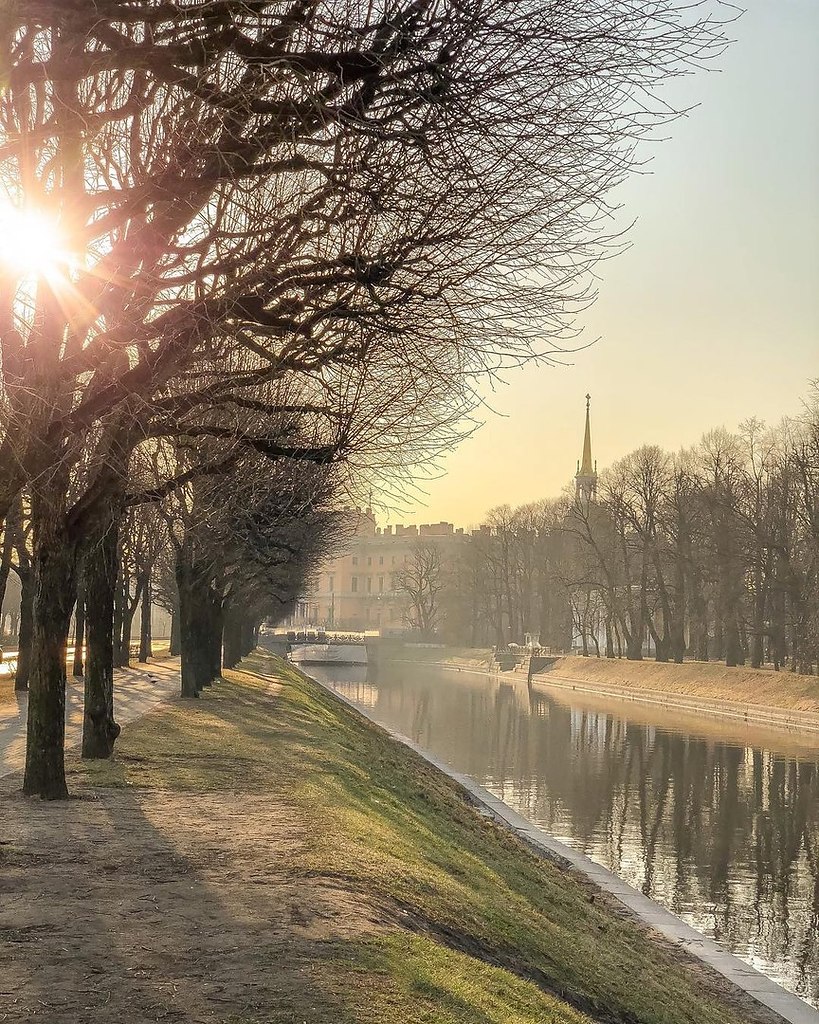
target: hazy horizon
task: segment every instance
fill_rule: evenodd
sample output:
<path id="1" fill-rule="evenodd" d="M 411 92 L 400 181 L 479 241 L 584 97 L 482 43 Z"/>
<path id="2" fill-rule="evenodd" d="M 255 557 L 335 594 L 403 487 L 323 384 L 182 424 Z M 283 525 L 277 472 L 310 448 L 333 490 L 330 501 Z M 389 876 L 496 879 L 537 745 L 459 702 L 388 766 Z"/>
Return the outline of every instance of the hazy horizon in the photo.
<path id="1" fill-rule="evenodd" d="M 410 502 L 399 511 L 378 511 L 379 521 L 478 523 L 490 507 L 556 496 L 572 479 L 581 450 L 586 391 L 592 394 L 593 454 L 601 469 L 641 444 L 654 443 L 672 451 L 694 443 L 707 430 L 722 426 L 732 429 L 752 415 L 771 423 L 798 414 L 811 380 L 819 376 L 819 46 L 819 5 L 811 0 L 784 0 L 776 5 L 754 2 L 728 32 L 734 41 L 712 71 L 699 71 L 667 90 L 677 107 L 700 105 L 668 128 L 666 141 L 641 151 L 650 164 L 618 191 L 620 227 L 636 221 L 628 236 L 629 250 L 600 267 L 597 302 L 578 320 L 583 332 L 577 344 L 597 343 L 566 358 L 567 366 L 531 366 L 506 373 L 506 385 L 488 395 L 488 403 L 499 415 L 485 415 L 485 425 L 444 460 L 442 476 L 423 485 L 428 498 Z"/>

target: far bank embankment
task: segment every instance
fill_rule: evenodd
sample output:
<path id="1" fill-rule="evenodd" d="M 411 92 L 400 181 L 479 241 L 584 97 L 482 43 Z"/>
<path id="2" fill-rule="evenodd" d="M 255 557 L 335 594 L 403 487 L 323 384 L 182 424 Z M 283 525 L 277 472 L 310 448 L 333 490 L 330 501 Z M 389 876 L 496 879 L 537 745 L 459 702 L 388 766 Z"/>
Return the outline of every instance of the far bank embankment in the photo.
<path id="1" fill-rule="evenodd" d="M 819 678 L 782 671 L 736 667 L 730 668 L 720 663 L 691 661 L 681 664 L 646 661 L 637 662 L 620 659 L 603 659 L 569 656 L 556 659 L 544 674 L 563 676 L 600 685 L 614 684 L 635 691 L 655 692 L 660 691 L 689 696 L 723 700 L 819 714 Z"/>
<path id="2" fill-rule="evenodd" d="M 531 677 L 533 685 L 554 686 L 700 713 L 704 712 L 771 725 L 819 732 L 819 679 L 809 676 L 740 667 L 729 668 L 718 663 L 688 662 L 681 664 L 602 659 L 569 656 L 554 659 L 547 667 Z"/>
<path id="3" fill-rule="evenodd" d="M 819 734 L 819 677 L 796 674 L 789 672 L 726 666 L 720 663 L 690 661 L 682 664 L 572 656 L 551 657 L 545 666 L 537 666 L 530 679 L 535 687 L 566 689 L 621 701 L 633 701 L 699 715 L 715 715 L 776 728 L 797 729 Z M 453 670 L 496 675 L 500 678 L 527 673 L 525 662 L 509 672 L 499 671 L 489 649 L 405 647 L 391 652 L 391 660 Z"/>

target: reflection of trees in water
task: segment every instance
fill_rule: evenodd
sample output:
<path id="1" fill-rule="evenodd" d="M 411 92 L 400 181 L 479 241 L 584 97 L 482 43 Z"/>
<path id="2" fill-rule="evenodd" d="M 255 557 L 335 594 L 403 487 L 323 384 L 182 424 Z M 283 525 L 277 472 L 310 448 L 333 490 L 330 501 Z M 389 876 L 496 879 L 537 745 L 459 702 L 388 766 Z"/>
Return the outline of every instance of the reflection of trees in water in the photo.
<path id="1" fill-rule="evenodd" d="M 551 755 L 553 736 L 543 736 L 543 770 L 533 784 L 548 791 L 548 796 L 530 801 L 535 817 L 573 837 L 587 852 L 733 948 L 775 962 L 791 962 L 791 982 L 812 999 L 819 999 L 819 775 L 815 763 L 790 759 L 774 753 L 661 731 L 595 712 L 574 709 L 561 725 L 571 735 L 571 757 Z"/>
<path id="2" fill-rule="evenodd" d="M 568 707 L 541 693 L 479 677 L 440 678 L 408 672 L 401 684 L 379 688 L 379 708 L 383 718 L 460 769 L 487 783 L 524 814 L 559 836 L 564 836 L 635 885 L 737 951 L 782 968 L 798 991 L 819 1001 L 819 772 L 816 765 L 770 752 L 667 731 L 603 713 Z"/>

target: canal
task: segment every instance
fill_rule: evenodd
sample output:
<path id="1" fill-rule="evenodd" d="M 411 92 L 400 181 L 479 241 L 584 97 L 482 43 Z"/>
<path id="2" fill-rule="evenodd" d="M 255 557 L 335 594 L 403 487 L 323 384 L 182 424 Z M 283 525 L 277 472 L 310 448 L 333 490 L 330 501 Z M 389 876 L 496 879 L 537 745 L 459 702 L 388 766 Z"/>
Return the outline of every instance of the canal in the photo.
<path id="1" fill-rule="evenodd" d="M 362 668 L 312 668 L 312 673 L 392 728 L 471 777 L 550 834 L 597 861 L 791 991 L 819 1007 L 819 736 L 786 734 L 716 718 L 676 714 L 651 707 L 573 692 L 569 684 L 527 686 L 525 679 L 495 680 L 486 675 L 402 664 L 381 668 L 376 679 Z"/>

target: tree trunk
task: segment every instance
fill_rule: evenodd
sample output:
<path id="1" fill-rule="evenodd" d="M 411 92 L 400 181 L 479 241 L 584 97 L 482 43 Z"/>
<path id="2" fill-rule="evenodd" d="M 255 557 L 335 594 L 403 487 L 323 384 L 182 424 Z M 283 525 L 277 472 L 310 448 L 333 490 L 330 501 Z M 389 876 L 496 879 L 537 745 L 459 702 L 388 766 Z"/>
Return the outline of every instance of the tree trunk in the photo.
<path id="1" fill-rule="evenodd" d="M 764 598 L 760 599 L 757 595 L 754 605 L 754 615 L 753 630 L 751 638 L 750 653 L 751 667 L 758 669 L 762 667 L 764 655 Z"/>
<path id="2" fill-rule="evenodd" d="M 606 659 L 614 659 L 615 655 L 611 617 L 607 615 L 605 622 Z"/>
<path id="3" fill-rule="evenodd" d="M 117 525 L 113 522 L 107 531 L 88 553 L 86 563 L 88 648 L 85 683 L 85 696 L 82 743 L 82 757 L 88 759 L 104 759 L 111 756 L 120 728 L 114 718 L 113 672 L 114 668 L 114 640 L 113 627 L 117 553 Z"/>
<path id="4" fill-rule="evenodd" d="M 210 686 L 221 670 L 221 658 L 218 659 L 218 668 L 215 664 L 215 649 L 216 643 L 214 635 L 216 627 L 214 614 L 213 597 L 210 586 L 204 585 L 199 603 L 200 608 L 198 626 L 201 649 L 200 656 L 203 668 L 199 684 L 200 689 Z"/>
<path id="5" fill-rule="evenodd" d="M 72 676 L 81 678 L 84 674 L 83 649 L 85 638 L 86 606 L 86 589 L 84 576 L 78 585 L 75 618 L 74 650 Z"/>
<path id="6" fill-rule="evenodd" d="M 596 628 L 593 627 L 590 633 L 592 641 L 594 645 L 597 659 L 600 659 L 601 655 L 600 646 Z"/>
<path id="7" fill-rule="evenodd" d="M 6 519 L 3 539 L 2 552 L 0 559 L 0 635 L 3 631 L 4 621 L 2 615 L 2 608 L 4 603 L 8 579 L 10 570 L 15 539 L 18 527 L 16 521 L 19 506 L 16 501 L 10 509 Z"/>
<path id="8" fill-rule="evenodd" d="M 714 622 L 714 652 L 715 660 L 719 661 L 723 659 L 725 651 L 725 647 L 723 621 L 722 613 L 719 609 L 715 609 Z"/>
<path id="9" fill-rule="evenodd" d="M 646 609 L 646 622 L 650 638 L 653 641 L 655 650 L 655 661 L 664 663 L 668 661 L 668 647 L 665 636 L 660 636 L 655 625 L 652 614 Z"/>
<path id="10" fill-rule="evenodd" d="M 209 643 L 210 675 L 213 680 L 220 678 L 222 665 L 222 638 L 224 630 L 224 615 L 221 596 L 214 590 L 211 595 L 211 603 L 209 627 Z"/>
<path id="11" fill-rule="evenodd" d="M 642 631 L 634 628 L 634 623 L 629 631 L 624 630 L 626 643 L 626 656 L 627 660 L 632 660 L 639 661 L 643 660 L 642 649 L 642 641 L 643 643 Z"/>
<path id="12" fill-rule="evenodd" d="M 673 659 L 675 663 L 680 664 L 684 662 L 686 648 L 685 637 L 685 624 L 683 616 L 678 612 L 679 617 L 675 620 L 672 634 L 671 647 Z"/>
<path id="13" fill-rule="evenodd" d="M 622 659 L 623 655 L 623 644 L 620 630 L 615 619 L 614 626 L 614 633 L 616 648 L 616 655 L 617 659 Z"/>
<path id="14" fill-rule="evenodd" d="M 207 627 L 209 618 L 207 581 L 194 559 L 190 541 L 186 540 L 177 556 L 176 571 L 180 613 L 181 696 L 189 698 L 197 697 L 201 689 L 210 682 L 211 660 Z"/>
<path id="15" fill-rule="evenodd" d="M 142 574 L 141 588 L 142 592 L 141 603 L 139 659 L 139 663 L 146 663 L 152 656 L 151 610 L 152 608 L 150 578 L 150 573 L 146 570 Z"/>
<path id="16" fill-rule="evenodd" d="M 178 600 L 172 613 L 169 643 L 169 654 L 174 657 L 179 656 L 181 648 L 180 633 L 180 618 Z"/>
<path id="17" fill-rule="evenodd" d="M 249 655 L 254 649 L 256 645 L 256 628 L 254 623 L 246 619 L 242 624 L 242 657 Z"/>
<path id="18" fill-rule="evenodd" d="M 709 623 L 708 604 L 704 595 L 701 577 L 696 568 L 691 568 L 688 575 L 690 586 L 690 610 L 691 646 L 694 658 L 700 661 L 709 661 Z"/>
<path id="19" fill-rule="evenodd" d="M 181 666 L 181 697 L 186 698 L 196 698 L 199 694 L 201 675 L 198 664 L 196 610 L 192 587 L 177 567 L 180 604 L 180 644 Z"/>
<path id="20" fill-rule="evenodd" d="M 17 666 L 15 676 L 15 691 L 26 691 L 29 685 L 33 636 L 33 617 L 34 585 L 33 572 L 29 569 L 22 569 L 18 570 L 21 587 L 21 602 Z"/>
<path id="21" fill-rule="evenodd" d="M 725 658 L 727 667 L 735 667 L 745 662 L 742 651 L 739 627 L 734 615 L 730 613 L 725 625 Z"/>
<path id="22" fill-rule="evenodd" d="M 675 663 L 683 664 L 686 650 L 685 626 L 688 615 L 686 577 L 684 560 L 679 551 L 675 563 L 675 591 L 674 612 L 671 633 L 671 651 Z"/>
<path id="23" fill-rule="evenodd" d="M 123 593 L 123 600 L 121 632 L 119 638 L 115 638 L 119 645 L 119 657 L 117 661 L 118 666 L 126 668 L 130 665 L 131 640 L 133 628 L 133 622 L 138 604 L 141 599 L 141 582 L 138 578 L 134 597 L 130 598 L 130 586 L 126 581 Z"/>
<path id="24" fill-rule="evenodd" d="M 64 762 L 66 663 L 68 633 L 75 592 L 76 549 L 63 526 L 66 489 L 59 473 L 32 488 L 32 520 L 34 544 L 34 602 L 33 637 L 29 686 L 26 760 L 23 788 L 24 793 L 48 799 L 62 799 L 67 797 Z"/>
<path id="25" fill-rule="evenodd" d="M 226 612 L 224 626 L 223 664 L 227 668 L 232 668 L 239 664 L 242 658 L 242 622 L 237 609 L 229 608 Z"/>
<path id="26" fill-rule="evenodd" d="M 577 617 L 576 615 L 577 626 L 581 647 L 582 655 L 585 659 L 589 655 L 588 644 L 588 637 L 586 627 L 586 617 L 581 610 L 579 606 L 579 599 L 578 597 Z"/>

